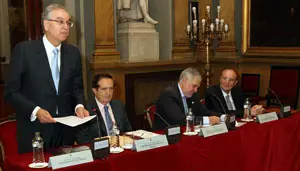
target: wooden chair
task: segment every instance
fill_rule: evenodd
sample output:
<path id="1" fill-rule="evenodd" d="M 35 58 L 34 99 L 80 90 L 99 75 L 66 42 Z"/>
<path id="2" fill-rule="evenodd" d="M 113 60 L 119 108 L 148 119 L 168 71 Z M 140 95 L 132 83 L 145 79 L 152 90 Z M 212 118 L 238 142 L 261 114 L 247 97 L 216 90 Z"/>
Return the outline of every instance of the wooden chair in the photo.
<path id="1" fill-rule="evenodd" d="M 155 101 L 153 102 L 149 105 L 145 111 L 145 113 L 144 117 L 147 121 L 151 129 L 152 129 L 154 120 L 154 116 L 156 111 Z"/>
<path id="2" fill-rule="evenodd" d="M 0 163 L 0 167 L 3 169 L 5 157 L 8 156 L 12 156 L 18 154 L 17 140 L 16 137 L 16 120 L 14 119 L 8 119 L 6 120 L 1 122 L 0 125 L 0 146 L 1 154 Z"/>

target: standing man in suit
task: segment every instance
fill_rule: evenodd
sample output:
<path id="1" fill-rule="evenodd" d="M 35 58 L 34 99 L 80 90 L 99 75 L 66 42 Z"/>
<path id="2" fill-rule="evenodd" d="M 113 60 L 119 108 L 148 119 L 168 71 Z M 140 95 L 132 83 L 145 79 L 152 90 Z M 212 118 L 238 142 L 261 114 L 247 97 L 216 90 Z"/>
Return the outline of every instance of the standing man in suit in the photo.
<path id="1" fill-rule="evenodd" d="M 232 113 L 236 115 L 236 117 L 242 117 L 243 115 L 244 110 L 243 105 L 245 101 L 245 97 L 243 92 L 241 88 L 236 86 L 238 82 L 238 76 L 237 72 L 233 69 L 227 69 L 229 68 L 222 70 L 222 73 L 220 77 L 220 84 L 214 85 L 215 86 L 210 86 L 205 92 L 205 103 L 208 109 L 215 111 L 221 118 L 221 120 L 226 118 L 225 117 L 224 112 L 228 113 Z M 252 107 L 251 112 L 253 115 L 260 114 L 262 113 L 264 109 L 259 105 L 256 105 Z M 220 103 L 216 97 L 213 96 L 217 96 L 220 100 L 225 110 L 225 112 L 223 109 Z"/>
<path id="2" fill-rule="evenodd" d="M 54 148 L 64 145 L 73 145 L 75 140 L 74 131 L 71 127 L 65 126 L 56 122 L 53 117 L 62 117 L 71 115 L 75 112 L 77 116 L 82 117 L 88 116 L 89 112 L 83 106 L 84 102 L 82 72 L 82 68 L 79 49 L 71 45 L 64 43 L 68 36 L 70 27 L 74 25 L 70 19 L 70 15 L 64 7 L 57 4 L 50 4 L 45 10 L 42 15 L 42 23 L 45 34 L 41 40 L 26 41 L 18 44 L 14 49 L 10 66 L 10 71 L 5 90 L 5 98 L 16 109 L 17 117 L 17 132 L 18 152 L 23 153 L 32 151 L 31 139 L 33 139 L 35 132 L 40 132 L 44 142 L 45 149 Z"/>
<path id="3" fill-rule="evenodd" d="M 92 90 L 94 94 L 95 98 L 92 98 L 89 103 L 89 110 L 92 115 L 97 115 L 97 117 L 89 122 L 79 127 L 77 135 L 77 139 L 78 143 L 85 143 L 89 142 L 95 138 L 110 135 L 111 129 L 112 131 L 113 126 L 117 126 L 121 132 L 126 132 L 132 130 L 131 125 L 127 117 L 124 105 L 121 100 L 112 100 L 114 88 L 114 80 L 112 76 L 108 74 L 99 74 L 94 76 L 92 83 Z"/>
<path id="4" fill-rule="evenodd" d="M 160 95 L 157 101 L 156 105 L 157 113 L 161 115 L 170 125 L 181 125 L 181 126 L 186 124 L 186 115 L 188 111 L 188 108 L 192 108 L 192 112 L 193 112 L 195 116 L 204 116 L 203 121 L 204 124 L 215 124 L 220 122 L 219 117 L 215 116 L 214 117 L 215 113 L 208 110 L 204 105 L 200 103 L 200 98 L 196 92 L 200 86 L 201 80 L 201 76 L 198 70 L 194 68 L 188 68 L 183 70 L 180 75 L 178 84 L 173 85 L 166 88 Z M 169 125 L 165 124 L 159 117 L 155 115 L 153 129 L 163 129 Z"/>

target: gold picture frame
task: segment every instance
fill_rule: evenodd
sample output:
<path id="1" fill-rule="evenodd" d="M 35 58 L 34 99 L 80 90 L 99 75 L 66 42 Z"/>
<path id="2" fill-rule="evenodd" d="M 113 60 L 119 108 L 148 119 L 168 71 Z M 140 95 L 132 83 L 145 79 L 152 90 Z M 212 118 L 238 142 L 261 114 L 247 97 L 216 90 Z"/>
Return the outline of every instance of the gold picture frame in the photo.
<path id="1" fill-rule="evenodd" d="M 251 1 L 253 0 L 243 0 L 242 11 L 243 15 L 242 22 L 243 25 L 242 30 L 242 48 L 241 48 L 243 56 L 254 57 L 269 57 L 288 58 L 299 58 L 300 56 L 300 47 L 276 47 L 252 46 L 250 43 L 251 34 L 250 30 L 251 26 Z M 262 0 L 257 0 L 260 1 Z"/>

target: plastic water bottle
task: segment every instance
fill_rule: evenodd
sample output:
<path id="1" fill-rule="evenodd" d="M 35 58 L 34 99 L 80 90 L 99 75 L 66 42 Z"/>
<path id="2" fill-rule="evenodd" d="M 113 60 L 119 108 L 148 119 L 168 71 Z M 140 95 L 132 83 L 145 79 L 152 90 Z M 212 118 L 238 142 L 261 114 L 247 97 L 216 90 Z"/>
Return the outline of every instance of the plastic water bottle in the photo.
<path id="1" fill-rule="evenodd" d="M 35 136 L 32 141 L 33 153 L 33 163 L 45 163 L 44 152 L 44 142 L 41 136 L 40 137 L 40 132 L 35 132 Z"/>
<path id="2" fill-rule="evenodd" d="M 252 119 L 251 116 L 251 104 L 248 98 L 246 98 L 244 105 L 244 117 L 243 118 L 247 120 L 251 120 Z"/>
<path id="3" fill-rule="evenodd" d="M 191 108 L 189 108 L 188 111 L 188 113 L 186 117 L 186 132 L 193 132 L 194 130 L 194 116 Z"/>
<path id="4" fill-rule="evenodd" d="M 119 147 L 120 143 L 119 145 L 119 136 L 120 132 L 117 126 L 115 125 L 114 125 L 111 131 L 110 137 L 111 139 L 111 147 L 114 148 L 115 148 Z"/>

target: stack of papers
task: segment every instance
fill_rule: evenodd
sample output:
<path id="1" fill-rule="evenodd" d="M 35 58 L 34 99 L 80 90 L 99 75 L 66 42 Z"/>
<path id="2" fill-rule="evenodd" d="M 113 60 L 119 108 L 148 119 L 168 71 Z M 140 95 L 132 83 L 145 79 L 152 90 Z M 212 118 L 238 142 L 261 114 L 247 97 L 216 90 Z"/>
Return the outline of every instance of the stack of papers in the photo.
<path id="1" fill-rule="evenodd" d="M 142 139 L 151 138 L 155 136 L 160 135 L 152 132 L 151 132 L 143 130 L 135 130 L 137 131 L 126 132 L 125 134 L 130 136 L 144 138 Z"/>

